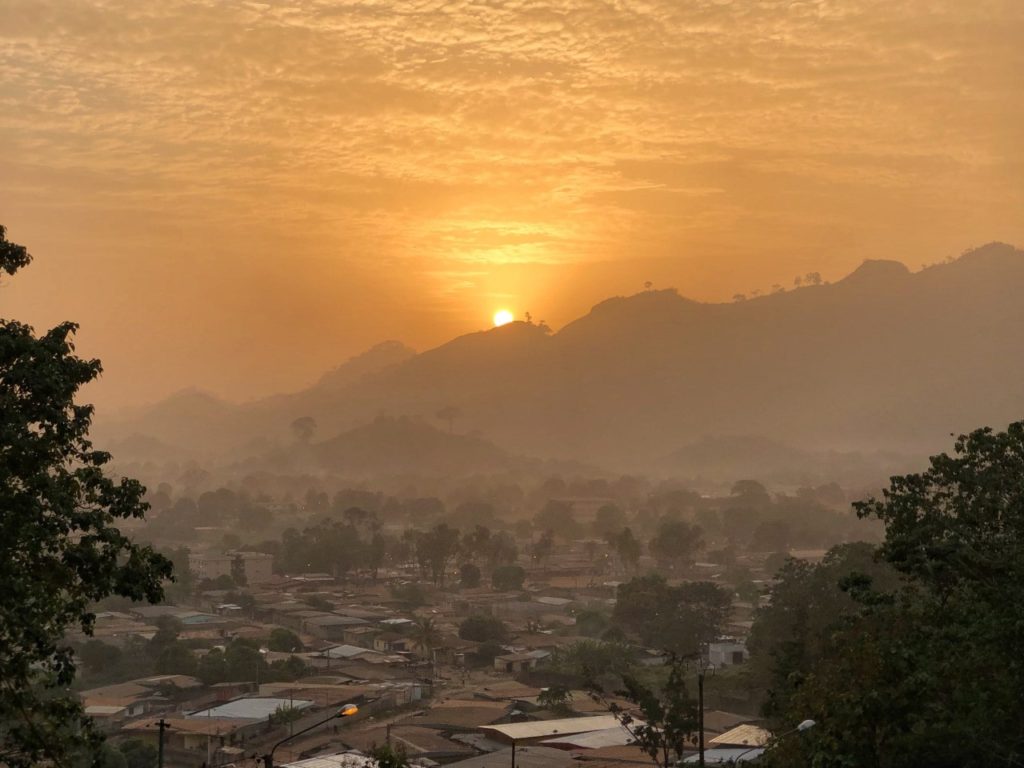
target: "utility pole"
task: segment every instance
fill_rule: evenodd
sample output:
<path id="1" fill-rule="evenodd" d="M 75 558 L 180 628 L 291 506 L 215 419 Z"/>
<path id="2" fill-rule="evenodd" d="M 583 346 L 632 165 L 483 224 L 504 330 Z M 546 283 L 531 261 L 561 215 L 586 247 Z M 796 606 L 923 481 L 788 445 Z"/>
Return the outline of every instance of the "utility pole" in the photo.
<path id="1" fill-rule="evenodd" d="M 698 713 L 698 764 L 701 768 L 705 768 L 705 747 L 704 724 L 704 687 L 706 674 L 709 669 L 714 673 L 714 667 L 705 656 L 705 648 L 701 647 L 697 654 Z"/>
<path id="2" fill-rule="evenodd" d="M 698 732 L 699 764 L 700 768 L 704 768 L 705 764 L 704 712 L 704 682 L 705 670 L 702 659 L 699 663 L 698 676 Z"/>
<path id="3" fill-rule="evenodd" d="M 157 723 L 159 731 L 158 750 L 158 768 L 163 768 L 164 764 L 164 734 L 167 727 L 169 727 L 165 720 L 162 717 Z"/>

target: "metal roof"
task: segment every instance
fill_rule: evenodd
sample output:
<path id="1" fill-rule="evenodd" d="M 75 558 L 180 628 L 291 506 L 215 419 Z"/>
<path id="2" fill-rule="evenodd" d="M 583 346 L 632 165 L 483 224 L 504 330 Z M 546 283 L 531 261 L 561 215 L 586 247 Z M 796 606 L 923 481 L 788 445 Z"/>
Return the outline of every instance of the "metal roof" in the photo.
<path id="1" fill-rule="evenodd" d="M 755 725 L 745 724 L 735 727 L 711 739 L 709 743 L 724 746 L 764 746 L 772 737 L 770 732 Z"/>
<path id="2" fill-rule="evenodd" d="M 313 706 L 314 702 L 308 700 L 262 697 L 242 698 L 207 709 L 187 714 L 186 717 L 191 719 L 200 718 L 222 718 L 256 720 L 266 720 L 280 708 L 285 709 L 292 707 L 296 709 L 304 709 Z"/>
<path id="3" fill-rule="evenodd" d="M 719 748 L 705 749 L 704 757 L 706 764 L 728 764 L 742 762 L 754 761 L 765 751 L 763 747 L 744 748 L 740 747 L 734 748 Z M 699 756 L 695 754 L 684 759 L 682 763 L 699 763 Z"/>
<path id="4" fill-rule="evenodd" d="M 497 733 L 511 740 L 535 739 L 563 735 L 577 734 L 614 728 L 620 725 L 613 715 L 571 718 L 497 725 L 482 726 L 481 730 Z"/>
<path id="5" fill-rule="evenodd" d="M 354 752 L 348 752 L 331 755 L 318 756 L 282 764 L 282 768 L 376 768 L 377 761 L 369 756 Z"/>
<path id="6" fill-rule="evenodd" d="M 631 744 L 634 740 L 633 734 L 621 724 L 616 727 L 565 736 L 558 736 L 544 740 L 541 744 L 553 746 L 563 746 L 578 749 L 597 749 L 612 746 L 620 746 Z"/>
<path id="7" fill-rule="evenodd" d="M 516 768 L 568 768 L 575 763 L 571 753 L 563 750 L 540 746 L 516 747 Z M 502 750 L 472 757 L 467 759 L 448 764 L 447 768 L 508 768 L 511 764 L 511 747 Z"/>

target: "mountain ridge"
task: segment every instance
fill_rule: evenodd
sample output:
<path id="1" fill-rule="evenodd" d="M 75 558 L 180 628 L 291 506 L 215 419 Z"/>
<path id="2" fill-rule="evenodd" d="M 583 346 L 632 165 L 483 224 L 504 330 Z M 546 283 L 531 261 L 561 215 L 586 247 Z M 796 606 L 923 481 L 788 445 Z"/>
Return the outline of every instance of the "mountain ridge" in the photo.
<path id="1" fill-rule="evenodd" d="M 1013 420 L 1024 410 L 1023 311 L 1015 293 L 1024 282 L 1024 253 L 1005 243 L 991 243 L 952 261 L 913 272 L 894 259 L 868 259 L 844 279 L 727 303 L 702 303 L 665 289 L 606 299 L 556 332 L 523 322 L 463 335 L 416 355 L 399 343 L 377 363 L 331 387 L 320 386 L 227 409 L 231 414 L 215 413 L 221 446 L 268 435 L 282 436 L 293 418 L 315 417 L 322 437 L 350 430 L 381 413 L 430 419 L 443 407 L 457 407 L 459 430 L 476 430 L 508 451 L 547 458 L 569 458 L 633 470 L 703 435 L 758 434 L 812 450 L 929 450 L 954 431 Z M 188 431 L 201 436 L 203 425 L 180 423 L 173 435 L 147 429 L 145 417 L 127 426 L 175 445 L 190 444 Z"/>

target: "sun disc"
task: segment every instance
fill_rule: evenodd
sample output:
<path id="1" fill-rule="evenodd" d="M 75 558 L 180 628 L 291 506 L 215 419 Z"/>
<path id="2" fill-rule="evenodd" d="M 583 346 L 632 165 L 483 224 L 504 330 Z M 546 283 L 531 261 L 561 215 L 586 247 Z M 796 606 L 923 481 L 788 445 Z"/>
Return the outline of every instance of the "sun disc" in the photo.
<path id="1" fill-rule="evenodd" d="M 508 310 L 503 309 L 496 311 L 493 317 L 493 322 L 495 327 L 501 326 L 509 323 L 514 320 L 514 315 Z"/>

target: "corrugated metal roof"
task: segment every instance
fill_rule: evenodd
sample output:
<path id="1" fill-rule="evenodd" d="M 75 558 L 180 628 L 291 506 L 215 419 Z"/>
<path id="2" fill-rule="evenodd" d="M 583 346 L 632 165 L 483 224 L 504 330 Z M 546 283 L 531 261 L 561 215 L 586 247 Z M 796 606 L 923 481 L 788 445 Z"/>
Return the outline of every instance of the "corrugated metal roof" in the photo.
<path id="1" fill-rule="evenodd" d="M 516 748 L 516 768 L 569 768 L 574 762 L 571 753 L 566 751 L 539 746 L 529 746 Z M 508 768 L 511 764 L 511 748 L 476 756 L 460 761 L 449 764 L 446 768 Z"/>
<path id="2" fill-rule="evenodd" d="M 734 727 L 710 740 L 710 744 L 726 746 L 764 746 L 772 737 L 770 732 L 755 725 L 745 724 Z"/>
<path id="3" fill-rule="evenodd" d="M 282 764 L 282 768 L 376 768 L 376 760 L 363 754 L 352 752 L 346 752 L 333 755 L 319 756 Z"/>
<path id="4" fill-rule="evenodd" d="M 542 721 L 483 726 L 481 730 L 497 733 L 513 740 L 532 739 L 562 735 L 569 735 L 615 728 L 620 724 L 612 714 L 602 716 L 570 718 Z"/>
<path id="5" fill-rule="evenodd" d="M 754 761 L 765 751 L 762 747 L 746 748 L 718 748 L 706 749 L 704 755 L 705 763 L 710 765 Z M 682 761 L 688 764 L 695 764 L 699 762 L 699 755 L 691 755 Z"/>
<path id="6" fill-rule="evenodd" d="M 542 744 L 546 745 L 580 749 L 595 749 L 612 746 L 620 746 L 630 744 L 635 739 L 629 730 L 619 724 L 617 727 L 565 736 L 557 736 L 553 738 L 544 740 Z"/>
<path id="7" fill-rule="evenodd" d="M 188 719 L 205 718 L 223 718 L 253 720 L 266 720 L 280 708 L 285 709 L 291 707 L 298 709 L 304 709 L 313 706 L 314 702 L 308 700 L 262 697 L 242 698 L 211 708 L 187 714 Z"/>

